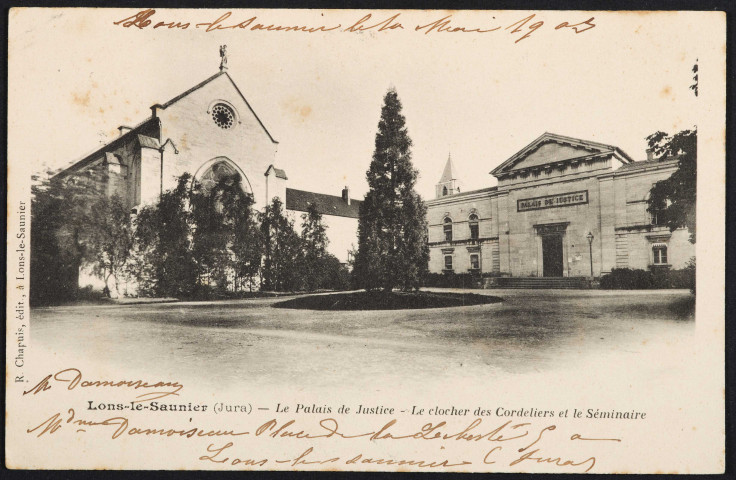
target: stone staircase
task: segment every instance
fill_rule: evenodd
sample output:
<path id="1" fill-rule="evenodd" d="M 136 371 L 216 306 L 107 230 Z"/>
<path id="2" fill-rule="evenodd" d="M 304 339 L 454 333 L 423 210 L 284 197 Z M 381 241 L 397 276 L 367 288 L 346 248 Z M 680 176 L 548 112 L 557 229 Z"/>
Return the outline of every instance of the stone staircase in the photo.
<path id="1" fill-rule="evenodd" d="M 587 289 L 591 288 L 590 280 L 585 277 L 499 277 L 494 279 L 491 285 L 486 284 L 485 288 L 529 289 Z"/>

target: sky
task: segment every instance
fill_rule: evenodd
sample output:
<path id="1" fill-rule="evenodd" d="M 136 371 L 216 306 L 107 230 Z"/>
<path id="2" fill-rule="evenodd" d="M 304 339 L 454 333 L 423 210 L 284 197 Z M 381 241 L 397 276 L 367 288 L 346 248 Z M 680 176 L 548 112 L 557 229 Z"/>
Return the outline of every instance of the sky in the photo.
<path id="1" fill-rule="evenodd" d="M 352 196 L 360 198 L 367 190 L 365 174 L 371 160 L 383 96 L 390 87 L 397 89 L 411 138 L 413 163 L 420 173 L 415 190 L 430 199 L 450 153 L 464 191 L 495 185 L 491 170 L 546 131 L 618 146 L 635 159 L 645 159 L 646 136 L 658 130 L 673 133 L 697 124 L 699 102 L 690 89 L 693 63 L 700 57 L 701 83 L 707 82 L 708 66 L 701 61 L 708 55 L 698 38 L 708 34 L 703 24 L 682 13 L 527 12 L 337 11 L 233 11 L 231 25 L 256 15 L 263 24 L 347 26 L 371 12 L 373 24 L 397 14 L 403 29 L 304 33 L 232 30 L 125 28 L 113 23 L 136 13 L 138 9 L 14 9 L 10 15 L 9 68 L 9 161 L 29 163 L 34 171 L 65 166 L 118 135 L 117 126 L 136 124 L 150 116 L 150 105 L 166 101 L 219 71 L 219 45 L 228 44 L 228 71 L 271 134 L 279 141 L 276 164 L 287 171 L 290 187 L 339 195 L 343 186 L 350 186 Z M 153 19 L 163 21 L 211 22 L 226 11 L 158 10 Z M 452 26 L 500 30 L 484 33 L 418 32 L 413 28 L 450 15 Z M 592 17 L 595 27 L 581 33 L 553 28 L 563 22 L 576 23 Z M 534 14 L 518 34 L 504 28 Z M 527 38 L 519 39 L 534 21 L 544 23 Z"/>

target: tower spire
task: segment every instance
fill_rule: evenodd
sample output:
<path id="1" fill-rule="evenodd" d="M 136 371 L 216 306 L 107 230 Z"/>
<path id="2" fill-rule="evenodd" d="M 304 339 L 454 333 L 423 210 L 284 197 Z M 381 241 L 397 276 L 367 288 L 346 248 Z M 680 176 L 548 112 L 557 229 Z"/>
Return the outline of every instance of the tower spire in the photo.
<path id="1" fill-rule="evenodd" d="M 441 177 L 436 187 L 436 197 L 438 198 L 444 196 L 461 192 L 457 183 L 456 171 L 451 156 L 451 152 L 448 152 L 448 158 Z"/>
<path id="2" fill-rule="evenodd" d="M 441 183 L 449 182 L 456 179 L 455 174 L 455 170 L 453 162 L 452 163 L 451 153 L 448 152 L 448 157 L 440 182 Z"/>

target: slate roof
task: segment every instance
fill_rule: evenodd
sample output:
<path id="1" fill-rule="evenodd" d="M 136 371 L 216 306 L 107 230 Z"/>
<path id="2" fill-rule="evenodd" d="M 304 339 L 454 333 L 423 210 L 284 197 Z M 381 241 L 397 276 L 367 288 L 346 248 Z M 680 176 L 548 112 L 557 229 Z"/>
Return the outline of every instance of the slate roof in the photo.
<path id="1" fill-rule="evenodd" d="M 669 158 L 664 160 L 653 160 L 637 161 L 627 164 L 623 165 L 617 169 L 615 173 L 621 173 L 634 171 L 641 170 L 651 167 L 660 166 L 674 166 L 679 159 L 680 158 Z"/>
<path id="2" fill-rule="evenodd" d="M 139 134 L 136 136 L 141 147 L 146 147 L 156 149 L 160 149 L 160 143 L 158 139 L 143 135 Z"/>
<path id="3" fill-rule="evenodd" d="M 85 155 L 80 159 L 73 162 L 70 165 L 59 170 L 54 176 L 63 176 L 68 173 L 80 170 L 102 157 L 106 151 L 115 150 L 120 144 L 129 139 L 132 135 L 136 135 L 139 142 L 143 141 L 149 144 L 151 140 L 159 141 L 151 137 L 139 134 L 140 131 L 151 128 L 158 130 L 158 124 L 153 117 L 149 117 L 124 134 L 97 148 L 93 151 Z M 157 146 L 151 148 L 158 148 Z"/>
<path id="4" fill-rule="evenodd" d="M 286 210 L 306 212 L 309 204 L 315 204 L 319 213 L 324 215 L 337 216 L 357 219 L 360 206 L 363 201 L 352 199 L 349 206 L 340 196 L 336 196 L 288 188 L 286 190 Z"/>
<path id="5" fill-rule="evenodd" d="M 280 178 L 285 180 L 289 180 L 284 169 L 282 169 L 276 168 L 272 163 L 267 169 L 265 173 L 266 177 L 270 174 L 271 170 L 273 170 L 275 177 Z"/>
<path id="6" fill-rule="evenodd" d="M 448 159 L 446 164 L 441 178 L 439 183 L 446 183 L 456 179 L 455 174 L 455 168 L 450 155 L 448 155 Z"/>

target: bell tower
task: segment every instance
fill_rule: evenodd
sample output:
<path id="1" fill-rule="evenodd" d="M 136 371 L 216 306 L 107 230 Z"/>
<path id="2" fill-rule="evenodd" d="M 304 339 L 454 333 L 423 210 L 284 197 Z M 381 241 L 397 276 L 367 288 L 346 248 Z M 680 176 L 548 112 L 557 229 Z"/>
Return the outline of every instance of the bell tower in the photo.
<path id="1" fill-rule="evenodd" d="M 460 190 L 456 176 L 456 171 L 450 155 L 448 152 L 448 158 L 441 177 L 436 187 L 436 198 L 440 198 L 444 196 L 460 193 Z"/>

